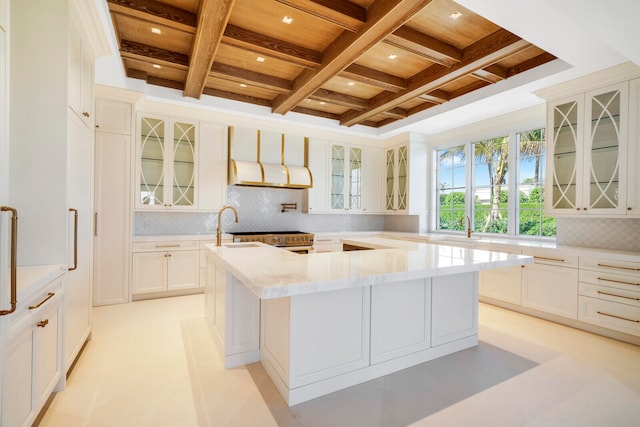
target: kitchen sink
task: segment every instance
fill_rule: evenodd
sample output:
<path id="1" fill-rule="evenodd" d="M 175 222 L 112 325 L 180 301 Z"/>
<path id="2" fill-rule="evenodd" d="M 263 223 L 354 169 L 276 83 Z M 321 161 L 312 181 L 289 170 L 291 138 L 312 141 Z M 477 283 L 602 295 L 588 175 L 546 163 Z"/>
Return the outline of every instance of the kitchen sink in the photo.
<path id="1" fill-rule="evenodd" d="M 224 244 L 223 246 L 227 247 L 228 248 L 245 248 L 256 247 L 260 247 L 260 245 L 253 243 L 234 243 L 230 244 Z"/>

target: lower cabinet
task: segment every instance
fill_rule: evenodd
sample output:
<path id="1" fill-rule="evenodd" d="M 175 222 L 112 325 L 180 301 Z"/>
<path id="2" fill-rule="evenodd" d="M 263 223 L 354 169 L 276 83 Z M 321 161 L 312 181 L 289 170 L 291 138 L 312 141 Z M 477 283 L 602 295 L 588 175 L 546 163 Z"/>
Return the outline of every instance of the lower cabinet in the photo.
<path id="1" fill-rule="evenodd" d="M 526 265 L 523 271 L 522 282 L 522 306 L 577 320 L 578 269 L 535 263 L 530 265 Z"/>
<path id="2" fill-rule="evenodd" d="M 479 275 L 479 291 L 480 295 L 507 302 L 520 305 L 522 301 L 522 288 L 521 281 L 522 267 L 516 266 L 490 270 L 481 271 Z"/>
<path id="3" fill-rule="evenodd" d="M 41 410 L 52 392 L 63 380 L 62 341 L 63 278 L 61 277 L 48 285 L 35 297 L 26 303 L 22 310 L 17 311 L 8 328 L 8 346 L 5 360 L 2 397 L 2 426 L 13 427 L 30 426 Z"/>
<path id="4" fill-rule="evenodd" d="M 200 256 L 199 241 L 168 242 L 137 242 L 133 244 L 132 265 L 132 290 L 133 298 L 155 296 L 152 294 L 195 290 L 201 292 L 200 281 Z"/>
<path id="5" fill-rule="evenodd" d="M 594 257 L 580 257 L 580 274 L 578 320 L 636 336 L 640 336 L 640 262 L 623 261 Z"/>

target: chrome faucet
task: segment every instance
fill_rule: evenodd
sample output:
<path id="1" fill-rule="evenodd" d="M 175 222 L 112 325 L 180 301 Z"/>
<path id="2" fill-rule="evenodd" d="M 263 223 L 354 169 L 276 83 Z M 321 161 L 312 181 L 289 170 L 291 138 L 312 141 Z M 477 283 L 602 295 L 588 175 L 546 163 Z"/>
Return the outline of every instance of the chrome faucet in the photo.
<path id="1" fill-rule="evenodd" d="M 470 238 L 471 236 L 472 231 L 471 226 L 471 221 L 469 215 L 465 216 L 467 221 L 467 238 Z M 464 220 L 464 218 L 461 218 L 460 223 L 460 225 L 462 225 Z"/>
<path id="2" fill-rule="evenodd" d="M 237 224 L 238 220 L 238 217 L 237 212 L 234 207 L 226 205 L 222 207 L 218 213 L 217 229 L 216 234 L 216 246 L 221 246 L 221 215 L 223 211 L 227 209 L 231 209 L 234 213 L 235 217 L 235 221 Z"/>

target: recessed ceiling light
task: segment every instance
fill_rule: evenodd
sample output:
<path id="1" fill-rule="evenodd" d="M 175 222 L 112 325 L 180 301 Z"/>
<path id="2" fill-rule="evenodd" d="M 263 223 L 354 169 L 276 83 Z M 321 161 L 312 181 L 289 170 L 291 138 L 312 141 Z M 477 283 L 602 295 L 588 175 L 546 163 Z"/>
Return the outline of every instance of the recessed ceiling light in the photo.
<path id="1" fill-rule="evenodd" d="M 326 105 L 326 102 L 322 101 L 321 100 L 320 105 Z"/>
<path id="2" fill-rule="evenodd" d="M 387 58 L 391 60 L 395 60 L 398 56 L 399 55 L 394 54 L 390 54 Z"/>
<path id="3" fill-rule="evenodd" d="M 353 86 L 356 84 L 353 82 L 348 82 L 348 84 L 347 82 L 348 86 Z"/>
<path id="4" fill-rule="evenodd" d="M 259 62 L 264 62 L 265 60 L 265 58 L 260 56 L 259 56 L 255 59 Z"/>
<path id="5" fill-rule="evenodd" d="M 248 86 L 246 84 L 242 83 L 241 82 L 240 87 L 246 88 Z"/>
<path id="6" fill-rule="evenodd" d="M 158 64 L 153 64 L 153 66 L 152 64 L 153 68 L 159 69 L 163 68 Z"/>
<path id="7" fill-rule="evenodd" d="M 162 33 L 161 29 L 154 27 L 152 27 L 151 30 L 152 33 L 157 34 L 162 34 Z"/>
<path id="8" fill-rule="evenodd" d="M 462 16 L 462 13 L 458 11 L 454 11 L 449 17 L 454 20 L 456 20 Z"/>
<path id="9" fill-rule="evenodd" d="M 292 18 L 288 16 L 284 16 L 282 20 L 283 23 L 287 24 L 291 24 L 293 22 L 293 18 Z"/>

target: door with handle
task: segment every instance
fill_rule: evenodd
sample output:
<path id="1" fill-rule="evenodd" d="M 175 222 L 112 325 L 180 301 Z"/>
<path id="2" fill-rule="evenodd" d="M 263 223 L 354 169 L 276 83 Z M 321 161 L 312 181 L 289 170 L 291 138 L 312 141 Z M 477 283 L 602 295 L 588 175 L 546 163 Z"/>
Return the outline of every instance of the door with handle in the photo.
<path id="1" fill-rule="evenodd" d="M 0 316 L 6 315 L 14 312 L 17 304 L 17 229 L 18 225 L 17 223 L 18 217 L 16 209 L 8 206 L 0 206 L 0 213 L 7 212 L 11 212 L 11 225 L 9 249 L 10 255 L 9 277 L 10 295 L 10 308 L 4 310 L 0 310 Z M 5 242 L 0 242 L 0 251 L 4 252 Z M 0 267 L 0 272 L 2 273 L 2 277 L 0 277 L 0 283 L 5 275 L 2 267 Z M 3 256 L 0 256 L 0 260 L 2 260 Z M 0 285 L 0 289 L 4 288 Z M 0 231 L 0 237 L 2 234 Z"/>

